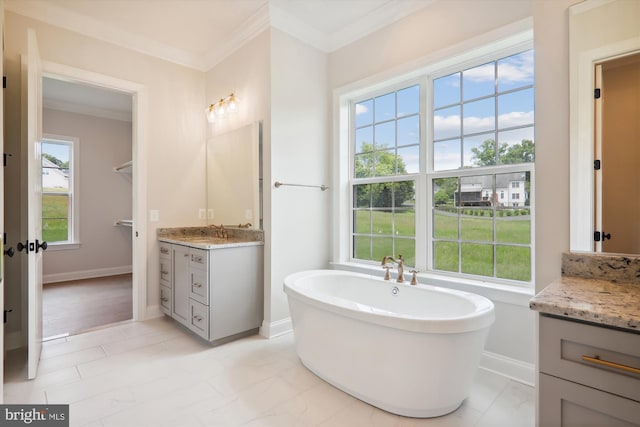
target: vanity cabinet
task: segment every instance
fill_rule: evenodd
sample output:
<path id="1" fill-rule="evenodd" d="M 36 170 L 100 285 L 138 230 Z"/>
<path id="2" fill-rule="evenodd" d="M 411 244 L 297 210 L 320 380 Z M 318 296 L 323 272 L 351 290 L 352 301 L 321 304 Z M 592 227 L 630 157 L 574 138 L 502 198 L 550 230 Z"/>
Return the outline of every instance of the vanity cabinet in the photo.
<path id="1" fill-rule="evenodd" d="M 237 337 L 257 332 L 263 318 L 263 245 L 252 245 L 204 249 L 171 243 L 160 242 L 160 264 L 161 272 L 160 289 L 161 305 L 163 312 L 202 338 L 215 343 L 221 343 Z M 171 277 L 170 283 L 166 283 L 163 278 Z M 168 248 L 169 258 L 166 258 L 165 248 Z M 168 261 L 170 266 L 164 266 Z"/>
<path id="2" fill-rule="evenodd" d="M 640 342 L 640 334 L 541 315 L 539 326 L 539 427 L 559 426 L 568 427 L 599 426 L 640 426 Z"/>

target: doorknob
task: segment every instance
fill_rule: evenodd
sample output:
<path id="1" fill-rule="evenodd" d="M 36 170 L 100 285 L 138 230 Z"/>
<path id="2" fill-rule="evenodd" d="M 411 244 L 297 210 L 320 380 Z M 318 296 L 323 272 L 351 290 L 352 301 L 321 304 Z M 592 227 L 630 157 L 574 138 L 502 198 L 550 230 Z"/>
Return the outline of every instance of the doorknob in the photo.
<path id="1" fill-rule="evenodd" d="M 8 257 L 13 257 L 13 256 L 15 253 L 15 251 L 13 247 L 9 247 L 9 248 L 4 250 L 4 254 L 10 256 Z"/>
<path id="2" fill-rule="evenodd" d="M 18 242 L 16 247 L 19 252 L 23 250 L 27 253 L 29 252 L 29 244 L 28 240 L 23 244 L 22 242 Z"/>
<path id="3" fill-rule="evenodd" d="M 40 242 L 37 240 L 36 240 L 35 245 L 35 249 L 36 253 L 38 253 L 40 247 L 43 251 L 47 249 L 48 245 L 46 241 L 42 242 Z"/>

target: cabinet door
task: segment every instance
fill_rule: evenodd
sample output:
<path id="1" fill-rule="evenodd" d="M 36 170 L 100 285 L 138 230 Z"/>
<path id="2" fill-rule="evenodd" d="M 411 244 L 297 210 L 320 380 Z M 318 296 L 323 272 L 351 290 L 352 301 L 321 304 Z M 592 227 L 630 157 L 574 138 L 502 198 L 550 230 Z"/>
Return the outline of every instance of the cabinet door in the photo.
<path id="1" fill-rule="evenodd" d="M 194 269 L 192 267 L 190 277 L 190 298 L 191 298 L 203 304 L 208 305 L 209 303 L 209 285 L 206 270 Z"/>
<path id="2" fill-rule="evenodd" d="M 190 321 L 189 328 L 194 332 L 205 339 L 209 340 L 209 307 L 200 303 L 196 301 L 191 300 L 189 301 L 190 315 Z"/>
<path id="3" fill-rule="evenodd" d="M 160 307 L 163 312 L 171 317 L 172 305 L 172 295 L 171 288 L 168 287 L 161 284 L 160 289 Z"/>
<path id="4" fill-rule="evenodd" d="M 190 322 L 189 296 L 190 288 L 189 248 L 183 246 L 173 245 L 173 258 L 174 262 L 173 269 L 174 273 L 173 288 L 173 302 L 172 317 L 184 325 L 189 326 Z"/>
<path id="5" fill-rule="evenodd" d="M 541 373 L 539 383 L 539 427 L 577 427 L 596 426 L 619 427 L 640 427 L 640 403 L 635 401 Z"/>

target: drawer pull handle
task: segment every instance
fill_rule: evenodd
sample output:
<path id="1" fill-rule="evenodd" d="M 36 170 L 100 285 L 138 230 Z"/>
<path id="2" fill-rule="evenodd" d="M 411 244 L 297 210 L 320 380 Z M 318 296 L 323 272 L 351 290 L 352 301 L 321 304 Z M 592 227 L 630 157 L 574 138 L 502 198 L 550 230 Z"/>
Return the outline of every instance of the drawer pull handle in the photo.
<path id="1" fill-rule="evenodd" d="M 202 321 L 202 317 L 195 315 L 196 316 L 192 316 L 192 319 L 198 322 Z"/>
<path id="2" fill-rule="evenodd" d="M 169 252 L 169 250 L 165 248 L 162 248 L 160 249 L 161 253 L 166 254 L 170 253 Z"/>
<path id="3" fill-rule="evenodd" d="M 168 298 L 164 297 L 162 297 L 161 300 L 163 302 L 168 302 Z"/>
<path id="4" fill-rule="evenodd" d="M 600 359 L 599 356 L 592 357 L 584 355 L 582 357 L 583 361 L 589 362 L 625 371 L 637 374 L 640 374 L 640 369 L 633 367 L 604 360 Z"/>
<path id="5" fill-rule="evenodd" d="M 163 275 L 170 274 L 168 273 L 170 272 L 166 271 L 161 270 L 160 273 Z"/>
<path id="6" fill-rule="evenodd" d="M 193 286 L 197 288 L 202 288 L 202 284 L 198 283 L 194 283 Z"/>

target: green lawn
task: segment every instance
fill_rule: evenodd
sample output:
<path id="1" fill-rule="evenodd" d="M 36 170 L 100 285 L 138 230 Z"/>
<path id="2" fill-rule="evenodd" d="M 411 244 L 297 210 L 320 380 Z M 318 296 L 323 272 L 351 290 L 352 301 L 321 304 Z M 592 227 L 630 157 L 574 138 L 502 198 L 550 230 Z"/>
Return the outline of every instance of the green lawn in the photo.
<path id="1" fill-rule="evenodd" d="M 43 241 L 51 242 L 68 240 L 68 196 L 65 194 L 58 195 L 48 194 L 44 194 L 42 200 L 42 225 L 43 223 L 42 237 Z"/>
<path id="2" fill-rule="evenodd" d="M 434 268 L 439 270 L 525 281 L 531 280 L 531 249 L 527 247 L 512 245 L 530 243 L 530 217 L 526 215 L 508 215 L 503 211 L 495 219 L 495 255 L 493 242 L 494 228 L 493 212 L 486 208 L 466 209 L 467 214 L 461 216 L 436 210 L 434 217 L 434 237 L 439 240 L 434 242 Z M 371 229 L 373 236 L 356 236 L 354 242 L 354 258 L 379 261 L 384 256 L 402 254 L 408 266 L 415 265 L 415 240 L 399 238 L 403 236 L 413 236 L 415 232 L 415 211 L 408 211 L 395 214 L 396 234 L 392 237 L 392 216 L 391 212 L 369 211 L 355 211 L 355 225 L 356 233 L 369 234 Z M 459 231 L 462 242 L 457 243 Z"/>

